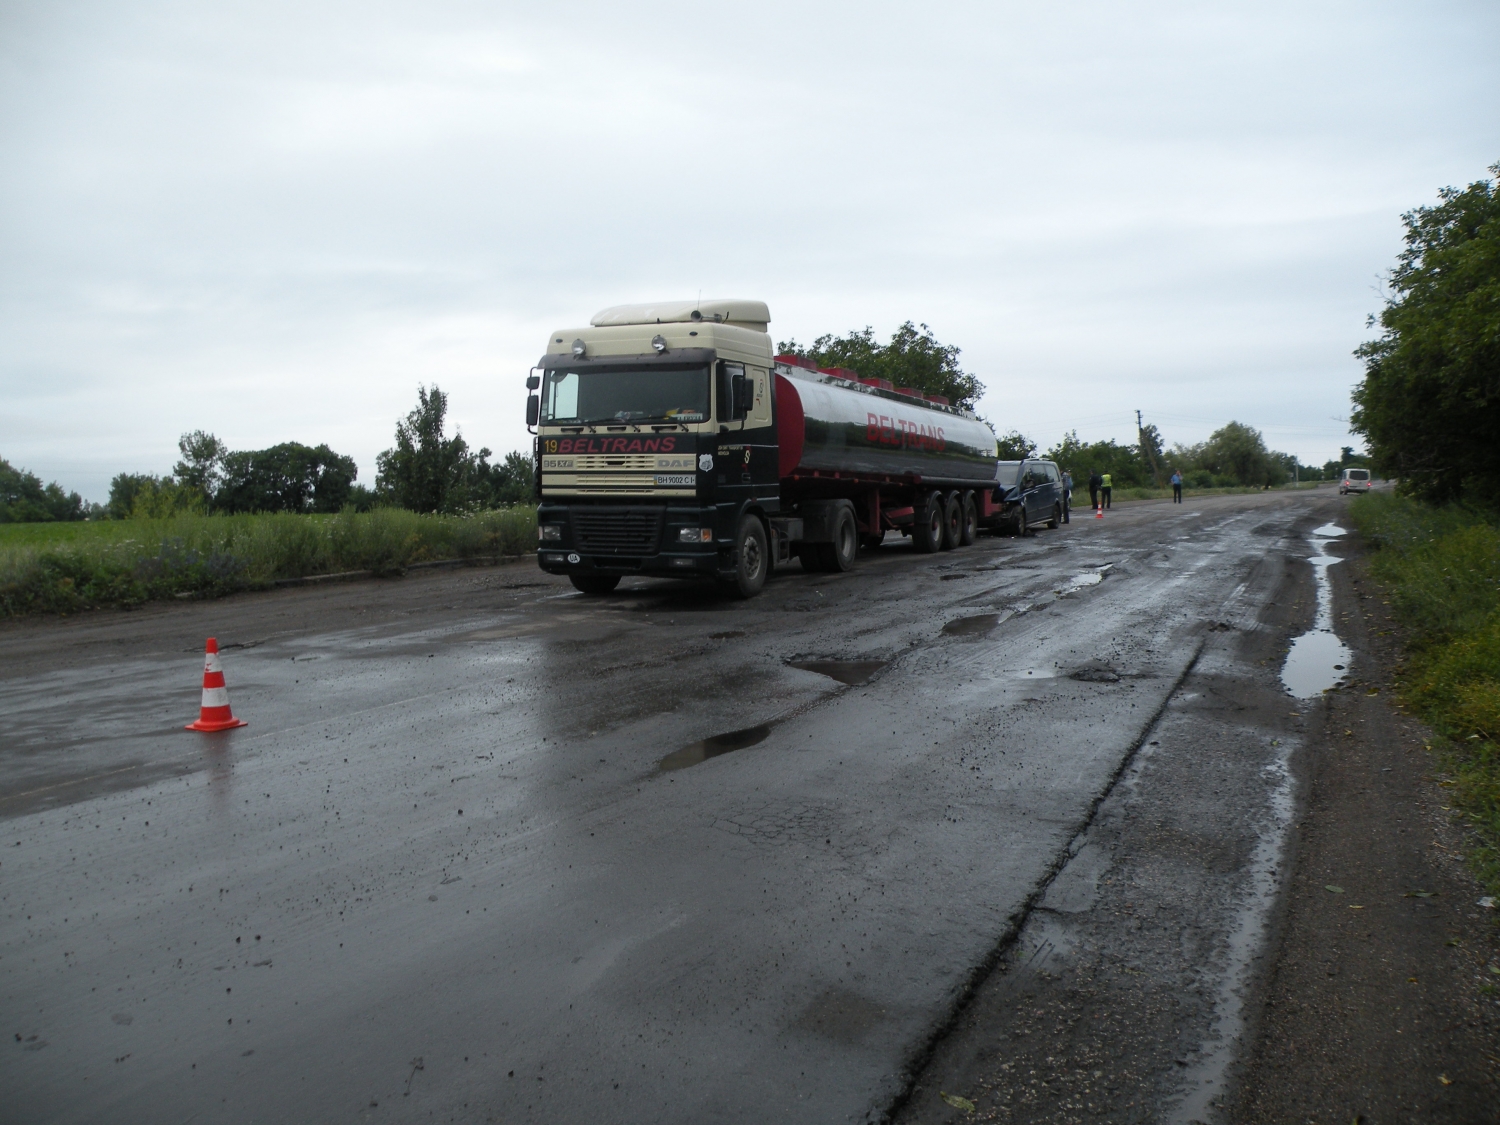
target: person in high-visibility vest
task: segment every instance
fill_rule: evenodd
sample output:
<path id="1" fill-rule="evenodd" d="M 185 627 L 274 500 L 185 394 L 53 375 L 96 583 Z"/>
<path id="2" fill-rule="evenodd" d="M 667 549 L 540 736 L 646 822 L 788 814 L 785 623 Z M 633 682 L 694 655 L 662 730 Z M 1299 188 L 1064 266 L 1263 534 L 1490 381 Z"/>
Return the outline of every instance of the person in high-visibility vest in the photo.
<path id="1" fill-rule="evenodd" d="M 1106 509 L 1111 508 L 1112 488 L 1112 479 L 1110 473 L 1103 473 L 1101 480 L 1101 494 L 1102 506 Z"/>

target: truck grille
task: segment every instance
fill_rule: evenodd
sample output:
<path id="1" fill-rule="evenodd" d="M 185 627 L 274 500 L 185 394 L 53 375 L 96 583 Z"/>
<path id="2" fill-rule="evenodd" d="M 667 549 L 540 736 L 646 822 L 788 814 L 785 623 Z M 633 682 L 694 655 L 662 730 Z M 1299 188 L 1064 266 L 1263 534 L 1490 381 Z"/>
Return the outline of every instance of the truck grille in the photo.
<path id="1" fill-rule="evenodd" d="M 583 551 L 644 555 L 657 553 L 664 515 L 663 509 L 624 509 L 602 508 L 598 509 L 574 508 L 571 514 L 575 545 Z"/>
<path id="2" fill-rule="evenodd" d="M 576 471 L 624 470 L 650 472 L 656 468 L 657 458 L 655 454 L 641 455 L 592 455 L 584 454 L 573 457 Z"/>

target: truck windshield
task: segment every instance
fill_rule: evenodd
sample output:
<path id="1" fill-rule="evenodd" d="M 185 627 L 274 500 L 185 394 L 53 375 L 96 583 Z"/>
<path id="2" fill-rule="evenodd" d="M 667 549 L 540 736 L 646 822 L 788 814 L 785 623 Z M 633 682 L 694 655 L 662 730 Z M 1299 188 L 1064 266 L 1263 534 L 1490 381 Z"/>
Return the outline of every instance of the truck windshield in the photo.
<path id="1" fill-rule="evenodd" d="M 658 421 L 692 423 L 705 421 L 709 414 L 709 380 L 707 367 L 683 369 L 595 370 L 587 371 L 547 370 L 542 391 L 542 419 L 543 423 L 602 424 Z"/>
<path id="2" fill-rule="evenodd" d="M 1018 484 L 1022 463 L 1017 461 L 1003 461 L 997 463 L 995 482 L 1002 487 L 1013 487 Z"/>

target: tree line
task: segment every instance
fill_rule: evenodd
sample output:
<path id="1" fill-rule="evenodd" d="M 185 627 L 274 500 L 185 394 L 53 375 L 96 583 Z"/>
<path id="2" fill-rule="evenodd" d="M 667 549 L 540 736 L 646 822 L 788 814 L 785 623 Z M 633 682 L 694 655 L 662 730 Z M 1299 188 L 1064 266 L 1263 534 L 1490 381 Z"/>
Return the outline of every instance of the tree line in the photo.
<path id="1" fill-rule="evenodd" d="M 517 450 L 492 463 L 490 448 L 472 449 L 461 433 L 446 434 L 447 396 L 438 386 L 418 388 L 418 405 L 396 424 L 394 446 L 377 456 L 377 477 L 373 488 L 358 483 L 356 461 L 327 446 L 285 442 L 260 450 L 232 450 L 212 433 L 200 430 L 181 435 L 178 445 L 180 457 L 169 474 L 121 473 L 112 478 L 107 503 L 92 504 L 0 459 L 0 523 L 96 519 L 157 518 L 181 514 L 264 512 L 331 513 L 351 507 L 359 511 L 386 505 L 424 513 L 458 514 L 529 502 L 534 492 L 533 457 Z"/>
<path id="2" fill-rule="evenodd" d="M 1403 215 L 1405 246 L 1388 278 L 1389 297 L 1378 319 L 1382 334 L 1355 351 L 1365 364 L 1365 377 L 1353 393 L 1352 429 L 1366 436 L 1374 469 L 1399 480 L 1402 490 L 1430 503 L 1466 502 L 1489 508 L 1500 507 L 1500 331 L 1500 191 L 1495 180 L 1480 180 L 1463 189 L 1442 188 L 1436 204 L 1419 207 Z M 1500 162 L 1488 170 L 1500 180 Z"/>

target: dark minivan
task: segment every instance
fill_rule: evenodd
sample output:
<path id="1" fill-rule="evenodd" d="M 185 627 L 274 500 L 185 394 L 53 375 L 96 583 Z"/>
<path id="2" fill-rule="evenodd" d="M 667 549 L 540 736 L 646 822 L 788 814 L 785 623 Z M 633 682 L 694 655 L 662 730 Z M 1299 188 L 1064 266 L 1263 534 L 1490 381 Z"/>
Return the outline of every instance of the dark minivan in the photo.
<path id="1" fill-rule="evenodd" d="M 1050 528 L 1056 528 L 1064 519 L 1065 491 L 1061 473 L 1053 461 L 1028 459 L 1023 461 L 1002 461 L 997 463 L 996 480 L 996 497 L 1005 506 L 1000 525 L 1014 535 L 1023 535 L 1029 526 L 1043 523 Z"/>

